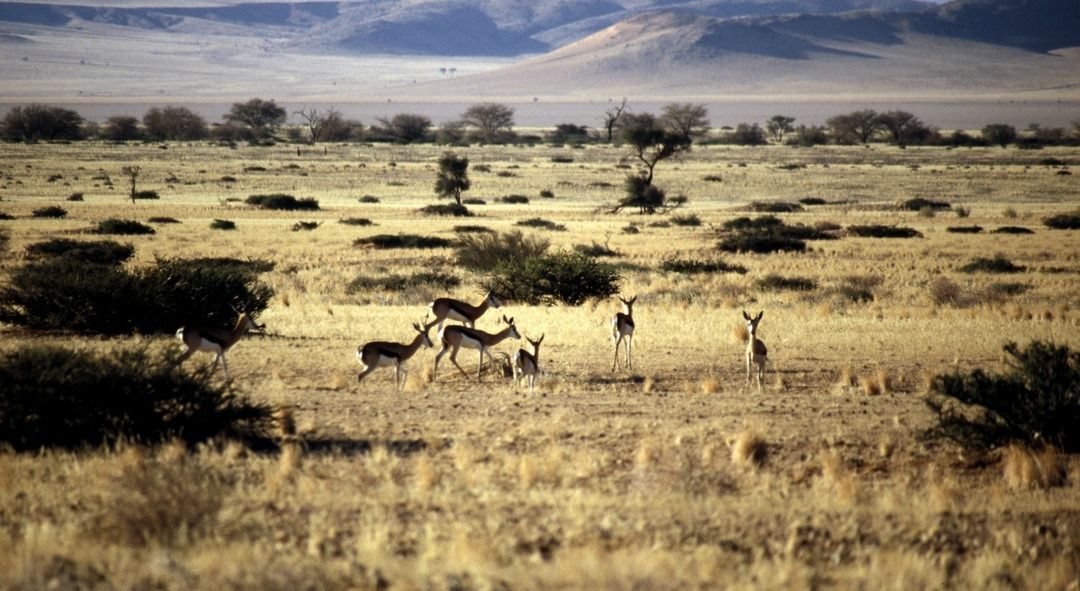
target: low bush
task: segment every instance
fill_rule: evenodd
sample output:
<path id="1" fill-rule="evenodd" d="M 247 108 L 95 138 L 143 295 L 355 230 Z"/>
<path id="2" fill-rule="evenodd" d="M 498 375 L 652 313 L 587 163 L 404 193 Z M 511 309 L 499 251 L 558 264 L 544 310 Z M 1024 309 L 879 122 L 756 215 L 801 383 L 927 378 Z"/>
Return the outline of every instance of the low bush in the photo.
<path id="1" fill-rule="evenodd" d="M 126 220 L 114 218 L 110 218 L 99 222 L 93 232 L 99 234 L 130 235 L 147 235 L 156 233 L 152 227 L 133 220 Z"/>
<path id="2" fill-rule="evenodd" d="M 817 283 L 812 279 L 801 277 L 785 277 L 774 274 L 770 274 L 756 280 L 756 284 L 759 289 L 766 291 L 812 291 L 817 289 Z"/>
<path id="3" fill-rule="evenodd" d="M 470 217 L 473 215 L 464 205 L 460 205 L 456 203 L 449 203 L 445 204 L 433 204 L 422 207 L 419 212 L 425 215 L 431 215 L 457 217 Z"/>
<path id="4" fill-rule="evenodd" d="M 34 451 L 45 448 L 79 449 L 128 442 L 139 444 L 155 444 L 173 440 L 194 444 L 221 437 L 263 436 L 269 425 L 271 407 L 233 395 L 225 386 L 212 386 L 205 369 L 187 373 L 178 367 L 178 350 L 152 353 L 144 349 L 120 350 L 104 353 L 74 350 L 48 345 L 29 345 L 0 354 L 0 432 L 0 441 L 18 451 Z"/>
<path id="5" fill-rule="evenodd" d="M 704 181 L 708 182 L 712 182 L 719 183 L 724 181 L 721 175 L 707 175 L 703 177 Z"/>
<path id="6" fill-rule="evenodd" d="M 399 292 L 415 288 L 426 287 L 444 290 L 455 288 L 461 284 L 461 280 L 455 276 L 437 271 L 431 272 L 424 271 L 408 275 L 393 274 L 381 277 L 358 276 L 346 285 L 346 293 L 351 294 L 372 291 L 384 291 Z"/>
<path id="7" fill-rule="evenodd" d="M 155 200 L 160 199 L 160 195 L 156 191 L 152 190 L 142 190 L 140 191 L 136 191 L 132 198 L 139 200 Z"/>
<path id="8" fill-rule="evenodd" d="M 65 200 L 72 202 L 80 202 L 84 201 L 84 193 L 80 192 L 76 192 L 69 195 Z"/>
<path id="9" fill-rule="evenodd" d="M 556 155 L 550 158 L 551 162 L 556 163 L 562 163 L 566 164 L 575 162 L 573 157 Z"/>
<path id="10" fill-rule="evenodd" d="M 152 223 L 161 224 L 177 224 L 182 223 L 177 219 L 172 217 L 162 216 L 156 216 L 148 218 L 148 222 Z"/>
<path id="11" fill-rule="evenodd" d="M 1080 214 L 1074 213 L 1070 214 L 1060 214 L 1048 217 L 1043 220 L 1044 225 L 1053 229 L 1067 229 L 1071 230 L 1080 229 Z"/>
<path id="12" fill-rule="evenodd" d="M 255 206 L 263 209 L 278 210 L 286 210 L 290 211 L 299 210 L 312 211 L 320 209 L 318 200 L 310 198 L 298 199 L 291 195 L 278 193 L 280 194 L 269 194 L 251 195 L 245 201 L 246 204 Z"/>
<path id="13" fill-rule="evenodd" d="M 935 305 L 962 306 L 964 303 L 963 292 L 960 286 L 953 281 L 945 277 L 938 277 L 929 283 L 928 287 L 931 300 Z"/>
<path id="14" fill-rule="evenodd" d="M 907 238 L 922 237 L 921 233 L 911 228 L 881 225 L 853 225 L 846 228 L 845 233 L 850 236 L 858 237 L 881 238 Z"/>
<path id="15" fill-rule="evenodd" d="M 875 300 L 874 290 L 883 283 L 882 277 L 866 275 L 859 275 L 855 276 L 849 276 L 842 278 L 838 284 L 830 290 L 841 299 L 853 303 L 863 303 L 870 302 Z"/>
<path id="16" fill-rule="evenodd" d="M 970 226 L 951 226 L 946 228 L 947 232 L 954 233 L 966 233 L 970 234 L 977 233 L 981 233 L 983 230 L 982 226 L 972 225 Z"/>
<path id="17" fill-rule="evenodd" d="M 761 216 L 756 218 L 744 217 L 734 218 L 723 223 L 723 228 L 729 230 L 751 230 L 770 229 L 783 226 L 785 222 L 774 216 Z"/>
<path id="18" fill-rule="evenodd" d="M 357 200 L 361 203 L 370 204 L 380 203 L 380 198 L 370 195 L 364 195 Z"/>
<path id="19" fill-rule="evenodd" d="M 811 206 L 824 205 L 828 203 L 825 199 L 812 197 L 808 197 L 797 200 L 799 203 L 806 206 Z"/>
<path id="20" fill-rule="evenodd" d="M 464 205 L 485 205 L 488 203 L 484 200 L 479 198 L 469 198 L 461 200 Z"/>
<path id="21" fill-rule="evenodd" d="M 701 219 L 695 214 L 687 214 L 683 215 L 674 215 L 670 218 L 670 222 L 676 226 L 689 227 L 695 227 L 703 225 Z"/>
<path id="22" fill-rule="evenodd" d="M 320 223 L 315 221 L 299 221 L 294 223 L 290 230 L 295 231 L 311 231 L 317 229 L 320 225 Z"/>
<path id="23" fill-rule="evenodd" d="M 541 190 L 539 193 L 539 197 L 547 199 L 554 198 L 555 196 L 554 192 L 550 190 Z"/>
<path id="24" fill-rule="evenodd" d="M 109 265 L 118 265 L 131 258 L 135 250 L 132 245 L 105 240 L 99 241 L 79 241 L 63 238 L 30 244 L 26 250 L 33 258 L 53 258 L 66 259 L 90 264 Z"/>
<path id="25" fill-rule="evenodd" d="M 621 253 L 612 249 L 606 244 L 600 244 L 593 240 L 590 245 L 580 244 L 574 246 L 574 251 L 586 256 L 597 257 L 616 257 L 621 256 Z"/>
<path id="26" fill-rule="evenodd" d="M 210 224 L 209 228 L 216 230 L 236 230 L 236 223 L 230 220 L 220 219 L 215 218 Z"/>
<path id="27" fill-rule="evenodd" d="M 339 223 L 346 225 L 357 226 L 369 226 L 373 225 L 373 221 L 368 218 L 363 218 L 351 217 L 349 218 L 344 218 L 339 220 Z"/>
<path id="28" fill-rule="evenodd" d="M 524 227 L 537 228 L 554 231 L 565 231 L 567 226 L 541 218 L 532 218 L 519 221 L 513 225 Z"/>
<path id="29" fill-rule="evenodd" d="M 757 253 L 764 254 L 776 252 L 804 252 L 806 248 L 805 241 L 769 233 L 739 233 L 722 238 L 717 247 L 720 251 L 738 253 Z"/>
<path id="30" fill-rule="evenodd" d="M 470 233 L 460 237 L 457 253 L 457 262 L 466 268 L 481 271 L 491 271 L 503 264 L 510 264 L 530 258 L 543 256 L 551 245 L 547 239 L 533 235 L 526 237 L 518 230 L 504 233 Z"/>
<path id="31" fill-rule="evenodd" d="M 943 209 L 950 209 L 952 205 L 947 202 L 933 200 L 922 198 L 915 198 L 904 201 L 900 205 L 900 209 L 917 212 L 926 209 L 934 210 Z"/>
<path id="32" fill-rule="evenodd" d="M 485 226 L 477 225 L 458 225 L 453 227 L 453 231 L 460 234 L 481 233 L 491 234 L 495 231 Z"/>
<path id="33" fill-rule="evenodd" d="M 991 231 L 991 233 L 1014 234 L 1034 234 L 1035 232 L 1029 228 L 1017 226 L 1001 226 Z"/>
<path id="34" fill-rule="evenodd" d="M 8 247 L 10 239 L 9 233 L 4 229 L 0 227 L 0 254 L 6 251 Z"/>
<path id="35" fill-rule="evenodd" d="M 966 273 L 1015 273 L 1024 271 L 1025 267 L 1017 265 L 1012 262 L 999 253 L 992 258 L 978 257 L 957 269 L 961 272 Z"/>
<path id="36" fill-rule="evenodd" d="M 703 274 L 730 273 L 745 274 L 748 270 L 740 265 L 728 263 L 718 259 L 709 260 L 697 259 L 682 259 L 675 257 L 662 260 L 660 267 L 661 271 L 684 274 Z"/>
<path id="37" fill-rule="evenodd" d="M 234 259 L 159 260 L 152 266 L 128 271 L 120 266 L 92 265 L 64 258 L 51 258 L 28 263 L 12 272 L 9 283 L 0 290 L 0 320 L 34 329 L 45 329 L 98 334 L 171 333 L 181 326 L 192 323 L 232 326 L 238 308 L 256 317 L 269 303 L 274 291 L 258 280 L 258 273 L 265 268 L 265 261 L 241 261 Z"/>
<path id="38" fill-rule="evenodd" d="M 1008 372 L 992 377 L 979 368 L 966 374 L 958 371 L 933 378 L 929 394 L 924 400 L 936 416 L 938 423 L 932 432 L 950 438 L 965 446 L 983 448 L 1017 442 L 1033 445 L 1052 445 L 1068 453 L 1080 451 L 1080 396 L 1080 352 L 1071 351 L 1067 346 L 1035 341 L 1022 348 L 1013 342 L 1005 345 L 1004 350 L 1008 357 Z"/>
<path id="39" fill-rule="evenodd" d="M 789 213 L 802 211 L 803 207 L 799 203 L 781 202 L 753 202 L 750 206 L 751 211 L 762 213 Z"/>
<path id="40" fill-rule="evenodd" d="M 590 299 L 603 299 L 619 293 L 620 274 L 611 266 L 598 262 L 595 258 L 576 253 L 563 252 L 529 257 L 515 261 L 508 260 L 499 264 L 485 283 L 485 287 L 496 292 L 504 299 L 533 305 L 562 303 L 570 305 L 579 305 Z"/>
<path id="41" fill-rule="evenodd" d="M 32 211 L 32 216 L 38 218 L 65 218 L 68 212 L 64 208 L 57 206 L 46 206 L 48 207 L 39 208 Z"/>
<path id="42" fill-rule="evenodd" d="M 527 196 L 514 194 L 500 197 L 496 199 L 497 202 L 505 204 L 528 204 L 530 200 Z"/>
<path id="43" fill-rule="evenodd" d="M 989 284 L 986 288 L 986 292 L 989 298 L 994 299 L 1003 299 L 1023 294 L 1033 287 L 1029 284 L 1020 282 L 996 282 Z"/>
<path id="44" fill-rule="evenodd" d="M 640 229 L 635 225 L 631 224 L 622 228 L 622 232 L 626 234 L 640 234 Z"/>
<path id="45" fill-rule="evenodd" d="M 12 215 L 5 212 L 0 212 L 0 220 L 12 220 L 16 218 Z"/>
<path id="46" fill-rule="evenodd" d="M 380 234 L 368 237 L 356 239 L 353 245 L 360 246 L 367 246 L 378 249 L 387 249 L 410 248 L 422 249 L 443 248 L 452 246 L 453 241 L 439 237 L 408 234 L 399 234 L 395 235 L 385 234 Z"/>

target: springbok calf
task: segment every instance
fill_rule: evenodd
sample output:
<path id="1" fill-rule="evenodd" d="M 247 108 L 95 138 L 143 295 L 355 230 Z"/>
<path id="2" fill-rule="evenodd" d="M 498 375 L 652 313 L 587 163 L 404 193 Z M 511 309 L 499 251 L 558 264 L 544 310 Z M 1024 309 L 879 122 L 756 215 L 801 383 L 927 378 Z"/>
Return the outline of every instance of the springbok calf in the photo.
<path id="1" fill-rule="evenodd" d="M 632 342 L 635 325 L 632 315 L 632 308 L 638 296 L 635 296 L 629 300 L 623 299 L 620 295 L 619 299 L 623 306 L 624 312 L 617 313 L 611 320 L 612 336 L 615 346 L 615 350 L 612 371 L 617 369 L 618 364 L 619 344 L 625 340 L 625 347 L 626 359 L 625 366 L 628 370 L 632 370 Z"/>
<path id="2" fill-rule="evenodd" d="M 212 352 L 216 354 L 211 372 L 215 370 L 219 359 L 223 366 L 226 382 L 230 381 L 225 354 L 248 330 L 259 330 L 264 329 L 265 325 L 256 324 L 249 314 L 242 312 L 239 316 L 234 326 L 231 330 L 201 326 L 188 325 L 180 328 L 176 333 L 177 338 L 187 347 L 187 351 L 178 359 L 178 364 L 184 361 L 197 351 Z"/>
<path id="3" fill-rule="evenodd" d="M 763 342 L 757 338 L 756 333 L 759 324 L 763 316 L 763 310 L 756 317 L 752 317 L 743 310 L 743 316 L 747 324 L 749 335 L 747 343 L 746 354 L 747 375 L 746 379 L 748 388 L 751 380 L 751 368 L 756 366 L 757 383 L 759 391 L 763 390 L 763 380 L 767 358 L 767 348 Z"/>
<path id="4" fill-rule="evenodd" d="M 436 379 L 439 361 L 448 351 L 452 351 L 450 357 L 455 366 L 468 378 L 468 373 L 456 362 L 456 357 L 461 347 L 479 350 L 479 356 L 477 378 L 480 382 L 483 356 L 487 355 L 494 367 L 496 362 L 489 349 L 508 338 L 520 339 L 521 337 L 516 328 L 513 318 L 508 318 L 504 315 L 501 320 L 508 325 L 504 330 L 494 334 L 463 326 L 447 326 L 438 333 L 443 347 L 436 356 L 432 379 Z"/>
<path id="5" fill-rule="evenodd" d="M 370 342 L 357 348 L 356 358 L 364 370 L 357 377 L 358 382 L 380 367 L 387 367 L 393 365 L 395 369 L 395 386 L 399 389 L 403 386 L 408 372 L 403 366 L 423 346 L 427 348 L 433 347 L 433 343 L 429 337 L 430 326 L 414 322 L 413 327 L 418 333 L 409 345 L 389 342 Z"/>
<path id="6" fill-rule="evenodd" d="M 526 377 L 530 393 L 534 391 L 535 382 L 539 375 L 539 348 L 544 339 L 543 333 L 538 340 L 526 339 L 533 349 L 531 353 L 521 348 L 515 355 L 513 359 L 513 365 L 515 385 L 519 384 L 522 377 Z"/>
<path id="7" fill-rule="evenodd" d="M 441 334 L 444 321 L 448 319 L 462 322 L 470 328 L 474 328 L 475 321 L 490 308 L 501 308 L 501 302 L 494 293 L 489 291 L 482 302 L 475 306 L 462 301 L 450 298 L 438 298 L 431 302 L 429 306 L 434 317 L 433 321 L 427 324 L 429 326 L 438 325 L 437 334 Z"/>

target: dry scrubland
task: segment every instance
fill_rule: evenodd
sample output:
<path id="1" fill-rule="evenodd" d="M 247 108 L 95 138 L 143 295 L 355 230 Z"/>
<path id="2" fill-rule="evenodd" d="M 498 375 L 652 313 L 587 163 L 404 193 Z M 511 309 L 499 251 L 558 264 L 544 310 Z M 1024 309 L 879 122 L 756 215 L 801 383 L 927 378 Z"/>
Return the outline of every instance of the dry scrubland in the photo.
<path id="1" fill-rule="evenodd" d="M 263 277 L 278 293 L 264 315 L 268 334 L 241 341 L 229 356 L 237 390 L 293 410 L 300 441 L 277 453 L 252 453 L 233 444 L 211 449 L 0 455 L 0 588 L 332 589 L 584 589 L 805 588 L 809 587 L 1075 589 L 1080 568 L 1080 462 L 1070 457 L 1066 486 L 1037 491 L 1008 485 L 998 457 L 968 453 L 951 443 L 920 436 L 934 421 L 920 399 L 927 375 L 955 368 L 1000 368 L 1003 342 L 1043 339 L 1080 347 L 1080 232 L 1048 230 L 1040 219 L 1080 206 L 1080 181 L 1038 161 L 1080 162 L 1075 148 L 1022 152 L 1011 149 L 705 147 L 657 168 L 657 184 L 685 196 L 702 227 L 653 227 L 665 217 L 597 212 L 621 195 L 623 151 L 615 148 L 479 147 L 458 150 L 470 158 L 476 219 L 420 217 L 414 210 L 431 202 L 438 147 L 357 146 L 229 148 L 206 145 L 79 145 L 0 146 L 0 210 L 17 218 L 0 223 L 11 235 L 1 272 L 11 271 L 30 242 L 65 235 L 74 237 L 104 218 L 176 217 L 152 236 L 116 237 L 137 245 L 136 265 L 161 257 L 231 256 L 273 259 L 277 268 Z M 438 384 L 428 381 L 434 350 L 419 353 L 404 392 L 394 392 L 391 369 L 356 384 L 355 346 L 369 340 L 407 340 L 434 293 L 346 295 L 345 285 L 356 276 L 429 269 L 455 271 L 465 280 L 454 295 L 478 302 L 477 277 L 453 270 L 453 250 L 370 250 L 351 245 L 358 236 L 403 232 L 453 237 L 453 225 L 478 223 L 502 231 L 537 215 L 567 225 L 565 232 L 544 232 L 557 248 L 606 241 L 624 264 L 623 294 L 638 294 L 635 372 L 612 373 L 608 320 L 618 308 L 614 299 L 576 308 L 505 306 L 526 336 L 547 335 L 540 355 L 545 374 L 534 395 L 488 373 L 478 386 L 444 362 Z M 724 255 L 749 274 L 681 276 L 656 269 L 669 256 L 712 258 L 720 223 L 746 213 L 749 202 L 806 198 L 842 201 L 780 216 L 790 223 L 895 224 L 917 228 L 925 237 L 901 240 L 859 238 L 814 242 L 806 254 Z M 742 309 L 765 311 L 760 334 L 771 350 L 764 394 L 745 389 L 741 346 L 734 333 Z M 0 347 L 47 341 L 100 349 L 152 340 L 152 346 L 173 346 L 167 336 L 108 340 L 28 333 L 7 327 Z M 277 191 L 320 200 L 319 212 L 259 212 L 230 199 Z M 970 258 L 1001 253 L 1028 270 L 1009 276 L 956 272 Z M 932 216 L 895 210 L 894 203 L 916 197 L 943 200 L 972 210 L 966 220 L 947 210 Z M 768 274 L 814 279 L 819 287 L 809 292 L 765 292 L 754 283 Z M 119 170 L 130 163 L 143 166 L 139 189 L 157 189 L 162 199 L 131 204 Z M 962 305 L 935 304 L 931 285 L 942 276 L 960 286 Z M 853 275 L 874 294 L 870 302 L 852 302 L 839 293 Z M 1018 295 L 988 296 L 990 284 L 1005 281 L 1029 285 Z M 49 204 L 69 210 L 62 220 L 31 219 L 30 212 Z M 527 194 L 529 205 L 494 205 L 494 197 Z M 1034 235 L 989 234 L 1002 225 L 1028 226 Z M 976 224 L 987 229 L 981 234 L 950 234 L 945 227 Z M 235 231 L 210 230 L 214 218 L 235 220 Z M 312 231 L 290 231 L 300 219 L 323 222 Z M 374 227 L 339 224 L 346 217 L 368 217 Z M 497 315 L 488 313 L 478 327 L 495 329 Z M 84 202 L 64 201 L 72 192 L 84 192 Z M 112 176 L 114 190 L 94 176 Z"/>

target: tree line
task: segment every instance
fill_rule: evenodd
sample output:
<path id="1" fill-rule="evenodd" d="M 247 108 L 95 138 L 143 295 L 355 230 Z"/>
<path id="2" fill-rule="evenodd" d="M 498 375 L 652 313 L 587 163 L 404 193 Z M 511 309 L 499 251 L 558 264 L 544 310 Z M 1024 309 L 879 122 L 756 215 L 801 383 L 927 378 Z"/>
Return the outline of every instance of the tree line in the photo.
<path id="1" fill-rule="evenodd" d="M 136 141 L 209 141 L 262 143 L 282 140 L 301 143 L 358 141 L 455 145 L 474 143 L 550 143 L 554 145 L 579 145 L 589 143 L 638 143 L 648 140 L 659 149 L 654 155 L 635 154 L 651 172 L 656 155 L 681 151 L 679 142 L 708 144 L 813 146 L 827 144 L 851 145 L 884 142 L 900 145 L 987 146 L 1034 148 L 1046 145 L 1080 145 L 1080 119 L 1069 128 L 1030 125 L 1024 131 L 1003 123 L 990 123 L 974 134 L 960 129 L 946 134 L 906 110 L 880 111 L 863 109 L 832 116 L 822 125 L 797 124 L 796 117 L 777 114 L 761 124 L 744 122 L 732 127 L 711 128 L 706 106 L 698 103 L 670 103 L 658 114 L 634 112 L 625 99 L 600 113 L 597 127 L 563 122 L 542 135 L 515 133 L 514 108 L 498 103 L 480 103 L 470 106 L 455 120 L 436 125 L 425 115 L 405 112 L 382 118 L 367 126 L 333 108 L 302 107 L 291 113 L 275 101 L 256 98 L 233 104 L 220 123 L 209 124 L 202 116 L 183 106 L 152 107 L 140 118 L 129 115 L 112 116 L 102 123 L 87 121 L 76 111 L 56 106 L 31 104 L 13 107 L 0 122 L 0 139 L 10 142 L 61 141 L 96 139 L 119 142 Z M 668 138 L 641 136 L 643 129 L 654 135 L 662 131 Z"/>

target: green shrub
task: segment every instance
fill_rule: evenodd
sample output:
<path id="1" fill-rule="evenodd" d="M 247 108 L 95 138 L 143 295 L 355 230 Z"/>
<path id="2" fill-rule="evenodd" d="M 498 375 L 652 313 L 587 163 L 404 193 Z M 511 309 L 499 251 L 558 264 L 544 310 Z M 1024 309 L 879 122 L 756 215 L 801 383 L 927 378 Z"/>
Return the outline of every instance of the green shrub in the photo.
<path id="1" fill-rule="evenodd" d="M 485 205 L 488 203 L 484 200 L 479 198 L 468 198 L 462 200 L 462 204 L 467 205 Z"/>
<path id="2" fill-rule="evenodd" d="M 922 237 L 921 233 L 911 228 L 881 225 L 855 225 L 847 227 L 845 231 L 847 235 L 857 237 L 884 238 L 905 238 Z"/>
<path id="3" fill-rule="evenodd" d="M 1044 225 L 1053 229 L 1080 229 L 1080 214 L 1072 213 L 1074 214 L 1060 214 L 1048 217 L 1043 220 Z"/>
<path id="4" fill-rule="evenodd" d="M 452 246 L 453 241 L 439 237 L 408 234 L 391 235 L 387 234 L 380 234 L 369 237 L 356 239 L 353 245 L 360 246 L 368 246 L 379 249 L 413 248 L 420 249 L 443 248 Z"/>
<path id="5" fill-rule="evenodd" d="M 530 200 L 527 196 L 514 194 L 500 197 L 496 199 L 497 202 L 505 204 L 528 204 Z"/>
<path id="6" fill-rule="evenodd" d="M 457 225 L 453 227 L 453 231 L 460 234 L 481 233 L 491 234 L 495 231 L 488 227 L 480 225 Z"/>
<path id="7" fill-rule="evenodd" d="M 519 221 L 514 224 L 516 226 L 538 228 L 554 231 L 565 231 L 567 226 L 538 217 Z"/>
<path id="8" fill-rule="evenodd" d="M 62 218 L 66 216 L 68 212 L 60 206 L 48 206 L 42 208 L 36 209 L 32 211 L 32 216 L 38 218 Z"/>
<path id="9" fill-rule="evenodd" d="M 66 200 L 72 202 L 80 202 L 84 201 L 84 193 L 80 192 L 74 192 L 67 197 Z"/>
<path id="10" fill-rule="evenodd" d="M 235 323 L 235 308 L 256 316 L 266 308 L 274 291 L 257 280 L 261 261 L 248 262 L 231 259 L 159 260 L 153 266 L 129 271 L 119 266 L 91 265 L 62 258 L 32 261 L 14 271 L 7 286 L 0 290 L 0 320 L 36 329 L 64 330 L 81 333 L 116 334 L 173 332 L 181 326 L 192 323 L 208 323 L 224 326 Z"/>
<path id="11" fill-rule="evenodd" d="M 979 272 L 988 273 L 1015 273 L 1024 271 L 1025 267 L 1016 265 L 999 253 L 992 258 L 978 257 L 957 269 L 961 272 L 968 273 L 975 273 Z"/>
<path id="12" fill-rule="evenodd" d="M 802 211 L 803 207 L 797 203 L 783 202 L 754 202 L 750 204 L 750 209 L 755 212 L 768 213 L 789 213 Z"/>
<path id="13" fill-rule="evenodd" d="M 380 198 L 370 195 L 365 195 L 359 198 L 359 203 L 371 204 L 380 203 Z"/>
<path id="14" fill-rule="evenodd" d="M 136 191 L 132 197 L 133 199 L 142 200 L 156 200 L 160 198 L 159 194 L 153 190 L 142 190 L 140 191 Z"/>
<path id="15" fill-rule="evenodd" d="M 370 226 L 374 224 L 370 219 L 366 218 L 361 218 L 352 217 L 339 220 L 339 223 L 346 225 L 359 226 Z"/>
<path id="16" fill-rule="evenodd" d="M 0 441 L 19 451 L 33 451 L 44 448 L 78 449 L 127 442 L 150 445 L 178 439 L 193 444 L 216 438 L 261 435 L 269 425 L 271 407 L 235 396 L 223 386 L 212 386 L 205 369 L 189 375 L 178 367 L 178 350 L 154 354 L 144 349 L 120 350 L 104 353 L 73 350 L 47 345 L 31 345 L 0 353 L 0 418 Z"/>
<path id="17" fill-rule="evenodd" d="M 215 218 L 210 224 L 210 229 L 221 230 L 236 230 L 236 223 L 230 220 L 220 219 Z"/>
<path id="18" fill-rule="evenodd" d="M 409 275 L 394 274 L 382 277 L 359 276 L 352 280 L 346 287 L 346 293 L 351 294 L 378 290 L 383 291 L 399 292 L 415 288 L 424 287 L 437 288 L 443 290 L 451 289 L 460 285 L 461 281 L 458 277 L 437 271 L 432 272 L 420 272 Z"/>
<path id="19" fill-rule="evenodd" d="M 126 220 L 115 218 L 110 218 L 99 222 L 93 232 L 99 234 L 132 235 L 147 235 L 156 233 L 152 227 L 133 220 Z"/>
<path id="20" fill-rule="evenodd" d="M 499 264 L 485 283 L 485 287 L 498 293 L 502 299 L 530 304 L 553 304 L 559 302 L 571 305 L 579 305 L 590 299 L 601 299 L 619 293 L 618 282 L 621 276 L 613 267 L 599 262 L 595 259 L 581 254 L 561 252 L 530 257 L 515 261 L 508 260 Z"/>
<path id="21" fill-rule="evenodd" d="M 553 191 L 544 189 L 539 192 L 539 196 L 542 198 L 550 199 L 555 197 L 555 195 Z"/>
<path id="22" fill-rule="evenodd" d="M 311 231 L 317 229 L 320 225 L 320 223 L 315 221 L 299 221 L 294 223 L 290 230 L 295 231 Z"/>
<path id="23" fill-rule="evenodd" d="M 828 203 L 825 199 L 812 197 L 808 197 L 797 200 L 800 204 L 808 206 L 824 205 Z"/>
<path id="24" fill-rule="evenodd" d="M 259 195 L 251 195 L 245 201 L 246 204 L 256 206 L 263 209 L 280 210 L 319 210 L 320 208 L 317 200 L 310 198 L 298 199 L 291 195 L 285 194 L 263 194 Z"/>
<path id="25" fill-rule="evenodd" d="M 450 203 L 446 204 L 434 204 L 423 207 L 418 212 L 427 215 L 449 216 L 456 217 L 471 217 L 473 214 L 463 205 L 455 203 Z"/>
<path id="26" fill-rule="evenodd" d="M 27 252 L 33 257 L 44 257 L 61 258 L 90 264 L 111 265 L 118 265 L 131 258 L 134 253 L 134 247 L 129 244 L 123 244 L 113 241 L 78 241 L 64 238 L 60 238 L 32 244 L 27 247 Z"/>
<path id="27" fill-rule="evenodd" d="M 182 223 L 175 218 L 163 216 L 157 216 L 155 217 L 151 217 L 147 220 L 151 223 L 164 224 L 177 224 Z"/>
<path id="28" fill-rule="evenodd" d="M 804 252 L 806 247 L 805 241 L 769 233 L 740 233 L 723 238 L 718 244 L 718 249 L 725 252 L 741 253 L 746 252 L 765 254 L 775 252 Z"/>
<path id="29" fill-rule="evenodd" d="M 685 215 L 675 215 L 670 218 L 670 222 L 675 225 L 685 227 L 696 227 L 701 225 L 702 223 L 701 219 L 695 214 L 687 214 Z"/>
<path id="30" fill-rule="evenodd" d="M 812 279 L 801 277 L 785 277 L 774 274 L 769 274 L 757 280 L 756 284 L 759 289 L 766 291 L 812 291 L 817 289 L 817 283 Z"/>
<path id="31" fill-rule="evenodd" d="M 460 236 L 457 254 L 457 262 L 465 268 L 480 271 L 491 271 L 505 263 L 509 264 L 529 258 L 539 257 L 546 253 L 551 243 L 547 239 L 533 235 L 526 237 L 518 230 L 504 233 L 474 233 Z"/>
<path id="32" fill-rule="evenodd" d="M 947 231 L 951 233 L 981 233 L 983 230 L 982 226 L 973 225 L 969 226 L 951 226 L 946 228 Z"/>
<path id="33" fill-rule="evenodd" d="M 1029 228 L 1017 226 L 1001 226 L 991 231 L 991 233 L 1016 234 L 1034 234 L 1035 232 Z"/>
<path id="34" fill-rule="evenodd" d="M 933 431 L 967 446 L 984 448 L 1016 441 L 1031 445 L 1053 445 L 1069 453 L 1080 451 L 1080 367 L 1080 352 L 1073 352 L 1066 346 L 1034 341 L 1022 350 L 1015 342 L 1005 345 L 1004 350 L 1009 357 L 1009 370 L 1002 375 L 992 376 L 979 369 L 966 374 L 959 372 L 936 376 L 932 382 L 930 394 L 924 400 L 937 417 L 939 423 Z"/>
<path id="35" fill-rule="evenodd" d="M 729 230 L 750 230 L 769 229 L 782 226 L 784 225 L 783 221 L 774 216 L 761 216 L 756 218 L 744 217 L 734 218 L 723 223 L 723 228 Z"/>
<path id="36" fill-rule="evenodd" d="M 926 209 L 934 210 L 941 209 L 948 209 L 952 207 L 948 202 L 931 200 L 923 198 L 912 198 L 901 203 L 900 208 L 905 210 L 917 212 Z"/>
<path id="37" fill-rule="evenodd" d="M 685 274 L 699 274 L 732 273 L 744 274 L 748 271 L 745 267 L 735 264 L 730 264 L 718 259 L 710 260 L 673 258 L 664 259 L 660 266 L 661 271 Z"/>

